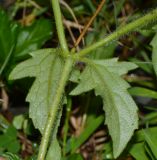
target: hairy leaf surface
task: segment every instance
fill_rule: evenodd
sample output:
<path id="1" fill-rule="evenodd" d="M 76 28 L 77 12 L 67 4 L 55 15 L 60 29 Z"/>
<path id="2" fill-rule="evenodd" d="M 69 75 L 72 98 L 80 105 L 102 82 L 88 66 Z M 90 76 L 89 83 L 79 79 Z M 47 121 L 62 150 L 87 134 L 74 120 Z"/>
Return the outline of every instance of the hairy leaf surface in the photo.
<path id="1" fill-rule="evenodd" d="M 14 69 L 10 75 L 10 79 L 17 79 L 25 77 L 36 77 L 36 78 L 28 94 L 26 100 L 31 103 L 30 104 L 30 114 L 29 114 L 32 119 L 35 126 L 37 128 L 43 133 L 46 122 L 48 115 L 49 109 L 52 104 L 55 95 L 58 88 L 59 84 L 58 84 L 61 77 L 64 61 L 60 55 L 61 51 L 60 49 L 43 49 L 31 53 L 32 58 L 29 59 L 25 61 L 20 64 Z"/>
<path id="2" fill-rule="evenodd" d="M 50 147 L 47 155 L 46 160 L 61 160 L 61 149 L 57 140 L 58 139 L 54 139 L 50 145 Z"/>
<path id="3" fill-rule="evenodd" d="M 71 95 L 78 95 L 84 92 L 94 89 L 96 94 L 101 96 L 103 100 L 104 107 L 103 107 L 106 114 L 106 121 L 105 121 L 108 126 L 110 135 L 111 135 L 113 142 L 113 149 L 114 157 L 117 157 L 123 150 L 127 144 L 133 134 L 134 130 L 137 129 L 138 125 L 138 120 L 137 109 L 136 105 L 130 95 L 128 94 L 127 89 L 129 88 L 129 84 L 123 80 L 120 76 L 128 72 L 128 70 L 135 69 L 136 67 L 137 66 L 132 63 L 121 62 L 117 62 L 117 59 L 113 59 L 109 60 L 98 60 L 88 61 L 85 69 L 80 77 L 80 82 L 78 86 L 71 92 Z"/>

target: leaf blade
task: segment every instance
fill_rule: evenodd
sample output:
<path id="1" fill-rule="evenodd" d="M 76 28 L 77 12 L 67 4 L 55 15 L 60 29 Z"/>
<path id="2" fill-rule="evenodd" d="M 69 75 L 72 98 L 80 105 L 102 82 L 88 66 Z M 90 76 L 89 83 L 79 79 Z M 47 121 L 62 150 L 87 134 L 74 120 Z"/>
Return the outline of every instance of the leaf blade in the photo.
<path id="1" fill-rule="evenodd" d="M 45 19 L 38 19 L 40 20 L 36 20 L 31 26 L 23 27 L 20 28 L 17 38 L 17 42 L 14 53 L 14 59 L 17 60 L 22 59 L 26 57 L 28 57 L 28 53 L 34 51 L 38 49 L 51 37 L 53 33 L 52 31 L 52 27 L 51 22 Z"/>
<path id="2" fill-rule="evenodd" d="M 1 9 L 0 10 L 0 66 L 1 68 L 3 64 L 7 58 L 7 57 L 10 58 L 12 53 L 15 46 L 15 42 L 17 38 L 16 39 L 17 35 L 18 25 L 10 21 L 10 20 L 7 14 Z M 10 53 L 10 57 L 9 55 Z"/>
<path id="3" fill-rule="evenodd" d="M 104 105 L 104 110 L 106 113 L 106 122 L 105 122 L 108 126 L 110 135 L 111 135 L 113 142 L 113 147 L 114 157 L 118 157 L 125 147 L 133 134 L 134 130 L 137 129 L 138 124 L 138 120 L 137 109 L 136 105 L 129 94 L 128 94 L 127 90 L 130 86 L 118 75 L 124 74 L 127 70 L 128 69 L 123 70 L 122 68 L 120 72 L 116 72 L 116 70 L 113 70 L 112 67 L 114 65 L 108 66 L 106 65 L 106 61 L 89 61 L 88 65 L 87 66 L 83 72 L 80 78 L 80 82 L 78 86 L 69 94 L 73 95 L 77 95 L 90 90 L 94 89 L 96 95 L 100 95 L 102 97 Z M 137 67 L 133 65 L 129 68 L 132 69 Z M 116 67 L 118 62 L 114 61 Z M 126 64 L 127 66 L 127 63 L 123 65 L 123 68 Z"/>
<path id="4" fill-rule="evenodd" d="M 37 128 L 43 133 L 45 124 L 47 120 L 49 109 L 52 103 L 54 96 L 56 93 L 59 84 L 58 84 L 62 71 L 64 65 L 64 61 L 60 55 L 61 50 L 59 49 L 43 49 L 31 53 L 32 57 L 16 66 L 16 67 L 11 73 L 9 77 L 11 79 L 17 79 L 25 77 L 36 77 L 36 78 L 26 98 L 26 99 L 30 104 L 29 115 L 32 119 L 35 126 Z M 42 121 L 41 119 L 42 116 Z"/>

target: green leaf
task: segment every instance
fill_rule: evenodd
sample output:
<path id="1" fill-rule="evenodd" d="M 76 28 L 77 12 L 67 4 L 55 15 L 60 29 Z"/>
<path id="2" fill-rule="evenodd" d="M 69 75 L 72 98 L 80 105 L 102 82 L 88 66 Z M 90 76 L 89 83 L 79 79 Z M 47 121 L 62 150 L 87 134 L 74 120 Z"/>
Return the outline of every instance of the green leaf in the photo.
<path id="1" fill-rule="evenodd" d="M 157 113 L 154 109 L 157 107 L 155 105 L 155 107 L 151 109 L 151 107 L 149 106 L 144 108 L 148 109 L 148 111 L 151 110 L 153 110 L 153 112 L 148 113 L 141 119 L 139 123 L 141 124 L 139 125 L 146 125 L 144 124 L 152 125 L 156 125 L 157 123 Z"/>
<path id="2" fill-rule="evenodd" d="M 57 140 L 58 139 L 54 139 L 51 144 L 49 150 L 47 154 L 46 160 L 61 160 L 61 149 Z"/>
<path id="3" fill-rule="evenodd" d="M 25 118 L 25 116 L 21 114 L 22 115 L 15 116 L 13 120 L 13 124 L 16 129 L 22 129 Z"/>
<path id="4" fill-rule="evenodd" d="M 43 19 L 36 20 L 31 26 L 21 26 L 11 21 L 6 13 L 1 9 L 0 10 L 0 73 L 1 75 L 5 68 L 8 69 L 5 71 L 10 71 L 10 68 L 14 65 L 16 61 L 22 60 L 29 57 L 29 52 L 39 49 L 51 36 L 52 34 L 52 24 L 49 20 Z M 8 72 L 3 72 L 7 75 Z"/>
<path id="5" fill-rule="evenodd" d="M 146 72 L 150 74 L 154 73 L 153 72 L 153 70 L 152 63 L 150 62 L 147 63 L 147 62 L 140 60 L 136 58 L 129 58 L 129 62 L 130 61 L 138 65 L 139 67 L 140 68 Z"/>
<path id="6" fill-rule="evenodd" d="M 10 75 L 10 79 L 17 79 L 25 77 L 36 77 L 36 78 L 28 94 L 26 100 L 31 103 L 30 104 L 29 116 L 31 117 L 36 128 L 38 128 L 43 134 L 45 124 L 47 120 L 49 109 L 52 103 L 56 93 L 59 83 L 58 85 L 60 79 L 64 64 L 64 61 L 60 54 L 61 54 L 61 50 L 59 49 L 43 49 L 31 53 L 32 58 L 29 59 L 16 66 L 16 67 L 12 72 Z"/>
<path id="7" fill-rule="evenodd" d="M 44 19 L 40 19 L 36 21 L 30 26 L 28 27 L 21 27 L 18 35 L 17 42 L 14 54 L 14 58 L 16 59 L 20 59 L 29 55 L 27 54 L 38 49 L 52 36 L 52 25 L 49 20 Z"/>
<path id="8" fill-rule="evenodd" d="M 5 132 L 7 130 L 5 129 L 9 129 L 7 128 L 11 125 L 10 124 L 6 118 L 1 114 L 0 115 L 0 131 Z"/>
<path id="9" fill-rule="evenodd" d="M 156 34 L 151 42 L 152 48 L 153 46 L 152 54 L 152 58 L 153 66 L 156 74 L 157 76 L 157 32 Z"/>
<path id="10" fill-rule="evenodd" d="M 105 160 L 113 160 L 114 159 L 112 149 L 112 145 L 111 141 L 107 142 L 106 142 L 104 146 L 104 151 L 103 156 Z"/>
<path id="11" fill-rule="evenodd" d="M 145 97 L 153 98 L 157 99 L 157 92 L 154 91 L 146 88 L 138 87 L 133 87 L 129 89 L 129 93 L 134 96 L 138 96 Z"/>
<path id="12" fill-rule="evenodd" d="M 138 128 L 138 122 L 137 107 L 130 95 L 128 94 L 127 89 L 129 88 L 129 84 L 123 80 L 120 76 L 125 73 L 132 69 L 136 68 L 136 65 L 135 65 L 131 63 L 121 62 L 117 62 L 117 59 L 112 59 L 110 60 L 98 60 L 96 61 L 88 60 L 87 65 L 85 69 L 80 77 L 80 82 L 78 86 L 71 92 L 71 95 L 78 95 L 84 92 L 94 89 L 96 94 L 101 96 L 103 100 L 104 106 L 106 121 L 105 121 L 108 126 L 110 135 L 111 135 L 113 142 L 113 149 L 114 157 L 118 157 L 125 147 L 133 134 L 134 130 Z"/>
<path id="13" fill-rule="evenodd" d="M 20 147 L 20 145 L 17 139 L 17 132 L 15 128 L 11 126 L 5 131 L 7 132 L 1 135 L 0 136 L 0 148 L 3 148 L 4 150 L 8 149 L 6 150 L 13 153 L 17 153 L 19 151 Z"/>
<path id="14" fill-rule="evenodd" d="M 153 160 L 157 160 L 156 159 L 153 154 L 148 144 L 146 143 L 145 142 L 145 146 L 144 146 L 147 154 L 149 158 L 149 159 Z"/>
<path id="15" fill-rule="evenodd" d="M 157 127 L 152 127 L 150 128 L 142 129 L 135 132 L 134 137 L 133 135 L 133 140 L 137 143 L 142 142 L 140 141 L 145 141 L 145 136 L 143 130 L 146 131 L 146 130 L 149 131 L 150 134 L 152 135 L 156 135 L 157 133 Z"/>
<path id="16" fill-rule="evenodd" d="M 144 146 L 144 142 L 135 144 L 131 147 L 130 151 L 129 151 L 132 156 L 137 160 L 149 160 L 149 158 L 147 156 Z"/>
<path id="17" fill-rule="evenodd" d="M 80 71 L 76 69 L 73 69 L 71 74 L 69 78 L 69 81 L 76 83 L 80 82 L 78 80 L 78 79 L 80 75 Z"/>
<path id="18" fill-rule="evenodd" d="M 0 9 L 0 69 L 7 58 L 10 58 L 11 55 L 15 46 L 15 43 L 17 35 L 17 28 L 18 26 L 10 21 L 8 16 L 4 11 Z"/>
<path id="19" fill-rule="evenodd" d="M 152 152 L 155 157 L 156 160 L 157 158 L 157 134 L 150 134 L 152 133 L 148 131 L 150 130 L 143 130 L 145 138 L 146 141 L 150 148 Z"/>

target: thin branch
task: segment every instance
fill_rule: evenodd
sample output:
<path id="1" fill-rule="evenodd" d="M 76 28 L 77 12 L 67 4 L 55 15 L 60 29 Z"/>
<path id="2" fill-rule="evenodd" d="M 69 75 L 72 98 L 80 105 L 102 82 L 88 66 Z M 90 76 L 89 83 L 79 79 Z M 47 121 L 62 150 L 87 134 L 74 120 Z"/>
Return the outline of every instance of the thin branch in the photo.
<path id="1" fill-rule="evenodd" d="M 87 31 L 89 27 L 92 23 L 102 8 L 106 0 L 102 0 L 100 4 L 94 14 L 89 21 L 80 35 L 77 40 L 75 44 L 75 47 L 78 46 L 82 38 L 83 38 Z"/>
<path id="2" fill-rule="evenodd" d="M 76 43 L 76 39 L 71 29 L 71 25 L 68 24 L 70 23 L 64 23 L 65 22 L 67 21 L 64 19 L 63 22 L 64 25 L 66 26 L 68 30 L 70 35 L 74 45 Z M 76 47 L 78 53 L 79 50 L 80 52 L 79 46 Z M 76 22 L 75 24 L 77 25 Z M 72 46 L 73 48 L 73 45 Z"/>
<path id="3" fill-rule="evenodd" d="M 67 58 L 64 66 L 61 78 L 59 84 L 61 85 L 59 85 L 55 95 L 54 100 L 50 108 L 49 114 L 46 125 L 44 131 L 43 135 L 39 149 L 38 157 L 37 160 L 45 160 L 45 158 L 47 151 L 48 146 L 51 135 L 52 128 L 54 127 L 59 109 L 60 105 L 61 98 L 64 92 L 64 89 L 67 81 L 69 77 L 69 75 L 72 69 L 73 61 L 71 58 Z"/>
<path id="4" fill-rule="evenodd" d="M 8 109 L 9 99 L 9 97 L 4 87 L 2 87 L 1 90 L 1 97 L 3 101 L 2 106 L 2 110 L 5 111 Z"/>
<path id="5" fill-rule="evenodd" d="M 38 155 L 37 160 L 45 160 L 45 158 L 47 151 L 48 146 L 51 135 L 52 129 L 55 125 L 56 120 L 59 110 L 61 98 L 64 92 L 65 86 L 67 81 L 69 77 L 69 75 L 72 69 L 73 61 L 71 58 L 67 58 L 62 72 L 61 78 L 59 82 L 60 85 L 59 85 L 55 95 L 54 100 L 51 106 L 49 111 L 49 115 L 47 121 L 44 131 L 40 146 Z M 60 8 L 59 4 L 59 0 L 52 0 L 52 6 L 55 18 L 56 26 L 60 44 L 64 54 L 69 55 L 69 52 L 67 44 L 65 37 L 62 21 L 61 11 Z"/>
<path id="6" fill-rule="evenodd" d="M 65 23 L 65 25 L 68 30 L 72 40 L 75 45 L 76 39 L 72 31 L 70 26 L 69 25 Z"/>
<path id="7" fill-rule="evenodd" d="M 71 8 L 65 1 L 61 0 L 60 1 L 60 3 L 66 7 L 69 11 L 73 18 L 75 22 L 78 26 L 78 29 L 81 34 L 81 28 L 75 15 L 72 9 Z"/>
<path id="8" fill-rule="evenodd" d="M 75 22 L 78 26 L 78 29 L 81 34 L 81 29 L 79 25 L 79 23 L 72 9 L 64 0 L 60 0 L 60 3 L 64 6 L 65 6 L 72 16 Z M 69 34 L 70 32 L 70 36 L 73 35 L 71 31 L 71 29 L 69 26 L 68 31 L 70 31 Z M 82 39 L 83 45 L 84 43 L 84 39 Z M 76 39 L 74 43 L 75 44 L 76 43 Z M 74 41 L 74 38 L 73 39 Z"/>
<path id="9" fill-rule="evenodd" d="M 31 6 L 33 6 L 38 9 L 42 9 L 42 7 L 36 3 L 36 2 L 32 0 L 28 0 L 29 3 L 33 5 Z"/>
<path id="10" fill-rule="evenodd" d="M 121 27 L 105 38 L 101 40 L 96 43 L 93 44 L 88 47 L 87 47 L 79 52 L 79 57 L 84 56 L 90 53 L 94 50 L 98 48 L 99 47 L 106 45 L 113 42 L 114 41 L 115 41 L 119 38 L 127 34 L 129 34 L 134 31 L 138 31 L 141 28 L 155 22 L 156 20 L 157 22 L 157 9 L 154 10 L 146 15 L 126 25 L 122 27 Z M 77 55 L 78 57 L 78 54 Z"/>
<path id="11" fill-rule="evenodd" d="M 84 27 L 84 26 L 76 23 L 69 20 L 63 19 L 63 24 L 70 27 L 70 28 L 83 29 Z M 88 28 L 88 31 L 93 31 L 95 29 L 91 28 Z"/>

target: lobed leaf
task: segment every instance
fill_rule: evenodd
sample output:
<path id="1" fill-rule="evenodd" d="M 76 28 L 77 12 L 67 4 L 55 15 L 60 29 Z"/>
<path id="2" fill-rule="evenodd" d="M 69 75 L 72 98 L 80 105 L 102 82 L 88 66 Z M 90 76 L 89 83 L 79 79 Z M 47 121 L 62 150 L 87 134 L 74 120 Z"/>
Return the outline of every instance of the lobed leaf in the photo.
<path id="1" fill-rule="evenodd" d="M 138 122 L 137 107 L 130 95 L 128 94 L 127 89 L 129 88 L 129 84 L 123 80 L 120 76 L 128 72 L 128 70 L 135 69 L 136 67 L 137 66 L 131 63 L 121 62 L 117 62 L 117 59 L 112 59 L 110 60 L 88 60 L 87 65 L 80 77 L 80 82 L 76 88 L 69 94 L 74 95 L 78 95 L 84 92 L 94 89 L 96 95 L 100 95 L 102 97 L 103 101 L 106 118 L 105 122 L 108 126 L 110 135 L 111 135 L 113 142 L 113 149 L 114 157 L 118 157 L 125 147 L 133 134 L 134 130 L 138 128 Z"/>
<path id="2" fill-rule="evenodd" d="M 55 139 L 51 142 L 49 150 L 46 157 L 46 160 L 61 160 L 61 149 L 57 140 L 58 139 Z"/>
<path id="3" fill-rule="evenodd" d="M 29 59 L 16 66 L 14 70 L 12 71 L 10 75 L 10 79 L 17 79 L 25 77 L 34 77 L 36 78 L 28 94 L 26 99 L 30 104 L 29 116 L 31 117 L 36 128 L 37 128 L 43 133 L 45 125 L 47 120 L 49 109 L 53 101 L 54 95 L 55 95 L 58 88 L 59 84 L 58 84 L 61 77 L 62 69 L 63 69 L 64 61 L 60 55 L 61 51 L 60 49 L 43 49 L 31 53 L 32 58 Z"/>

